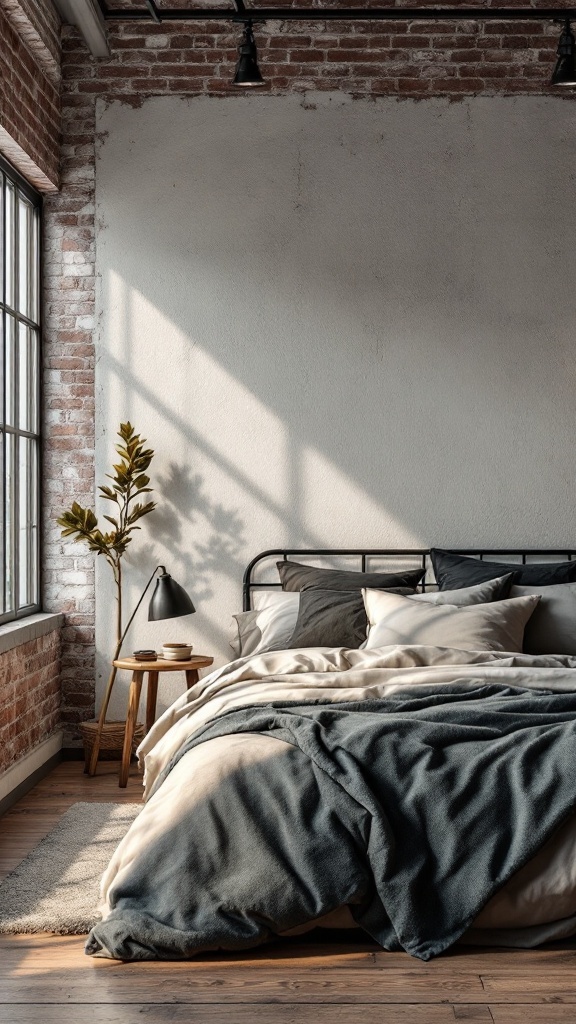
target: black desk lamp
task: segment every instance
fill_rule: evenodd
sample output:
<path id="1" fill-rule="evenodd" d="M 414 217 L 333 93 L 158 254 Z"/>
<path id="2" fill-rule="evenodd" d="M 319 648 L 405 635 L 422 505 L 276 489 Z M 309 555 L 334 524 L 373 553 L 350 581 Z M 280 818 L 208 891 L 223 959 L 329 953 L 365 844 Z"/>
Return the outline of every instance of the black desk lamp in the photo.
<path id="1" fill-rule="evenodd" d="M 123 632 L 116 649 L 113 661 L 119 660 L 122 645 L 130 627 L 158 570 L 160 574 L 156 581 L 155 589 L 149 604 L 148 620 L 153 621 L 174 618 L 194 613 L 195 609 L 191 599 L 187 593 L 167 572 L 163 565 L 157 565 L 154 570 Z M 107 686 L 98 721 L 98 727 L 89 767 L 89 774 L 94 775 L 99 753 L 100 740 L 117 672 L 117 668 L 113 665 L 108 681 Z"/>
<path id="2" fill-rule="evenodd" d="M 148 615 L 148 620 L 153 621 L 179 617 L 194 613 L 195 609 L 191 599 L 187 593 L 171 576 L 163 565 L 158 565 L 154 570 L 132 614 L 122 635 L 115 659 L 119 657 L 122 644 L 136 614 L 156 574 L 160 569 L 161 573 L 157 579 L 155 589 L 149 604 Z"/>

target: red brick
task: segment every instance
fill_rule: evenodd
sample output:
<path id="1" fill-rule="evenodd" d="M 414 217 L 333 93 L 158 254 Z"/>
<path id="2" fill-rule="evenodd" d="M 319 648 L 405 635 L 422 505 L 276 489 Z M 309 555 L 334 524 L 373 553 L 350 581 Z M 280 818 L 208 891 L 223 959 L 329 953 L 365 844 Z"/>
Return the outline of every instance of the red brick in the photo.
<path id="1" fill-rule="evenodd" d="M 52 734 L 59 725 L 60 717 L 60 641 L 59 630 L 18 646 L 0 656 L 0 679 L 9 679 L 11 685 L 0 685 L 0 771 L 4 770 L 35 747 L 43 739 Z"/>

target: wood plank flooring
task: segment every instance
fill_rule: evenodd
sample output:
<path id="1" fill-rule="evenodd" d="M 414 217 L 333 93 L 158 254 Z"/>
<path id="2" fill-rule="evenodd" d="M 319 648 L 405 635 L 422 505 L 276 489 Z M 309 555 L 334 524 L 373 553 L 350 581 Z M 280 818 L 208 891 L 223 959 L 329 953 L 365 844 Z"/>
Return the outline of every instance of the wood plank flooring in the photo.
<path id="1" fill-rule="evenodd" d="M 206 955 L 187 962 L 122 963 L 85 957 L 82 937 L 41 935 L 0 936 L 0 1024 L 74 1024 L 82 1018 L 94 1024 L 321 1024 L 453 1024 L 457 1022 L 490 1022 L 494 1024 L 576 1024 L 576 943 L 523 951 L 460 947 L 426 965 L 404 954 L 386 953 L 360 935 L 341 933 L 331 941 L 306 938 L 286 940 L 247 953 Z M 118 764 L 102 763 L 95 778 L 84 776 L 81 762 L 64 762 L 0 820 L 0 877 L 12 869 L 43 837 L 71 804 L 79 800 L 134 802 L 141 798 L 141 781 L 134 767 L 126 790 L 118 789 Z"/>

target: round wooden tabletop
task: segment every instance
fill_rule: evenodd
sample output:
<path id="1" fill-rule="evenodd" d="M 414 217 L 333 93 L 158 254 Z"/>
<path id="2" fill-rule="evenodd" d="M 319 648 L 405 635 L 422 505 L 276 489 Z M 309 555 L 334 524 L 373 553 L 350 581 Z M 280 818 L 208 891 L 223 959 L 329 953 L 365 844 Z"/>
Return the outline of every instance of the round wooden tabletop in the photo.
<path id="1" fill-rule="evenodd" d="M 146 660 L 140 661 L 133 657 L 128 657 L 113 661 L 114 667 L 121 670 L 150 672 L 189 671 L 211 666 L 214 658 L 202 655 L 197 655 L 185 660 L 180 660 L 166 659 L 158 656 L 156 660 Z"/>

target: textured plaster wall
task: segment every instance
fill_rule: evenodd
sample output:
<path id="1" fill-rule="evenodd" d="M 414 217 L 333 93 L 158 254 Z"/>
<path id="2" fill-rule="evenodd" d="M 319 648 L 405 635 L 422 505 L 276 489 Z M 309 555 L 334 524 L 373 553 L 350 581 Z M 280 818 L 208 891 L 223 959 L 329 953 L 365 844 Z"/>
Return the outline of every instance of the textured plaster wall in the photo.
<path id="1" fill-rule="evenodd" d="M 572 105 L 554 97 L 475 97 L 463 101 L 361 100 L 326 93 L 307 96 L 149 99 L 140 106 L 101 103 L 98 112 L 97 206 L 96 479 L 108 469 L 116 423 L 129 416 L 157 451 L 153 475 L 159 507 L 134 544 L 127 603 L 132 605 L 154 564 L 162 561 L 193 594 L 199 614 L 175 623 L 149 624 L 141 613 L 127 648 L 173 639 L 193 639 L 197 649 L 226 658 L 230 614 L 240 608 L 241 573 L 250 557 L 267 546 L 574 545 L 575 397 L 574 359 L 573 219 L 576 130 Z M 99 565 L 97 606 L 98 692 L 102 690 L 112 630 L 112 590 L 106 565 Z M 162 686 L 164 704 L 182 684 Z M 125 689 L 119 688 L 115 712 L 125 709 Z"/>

